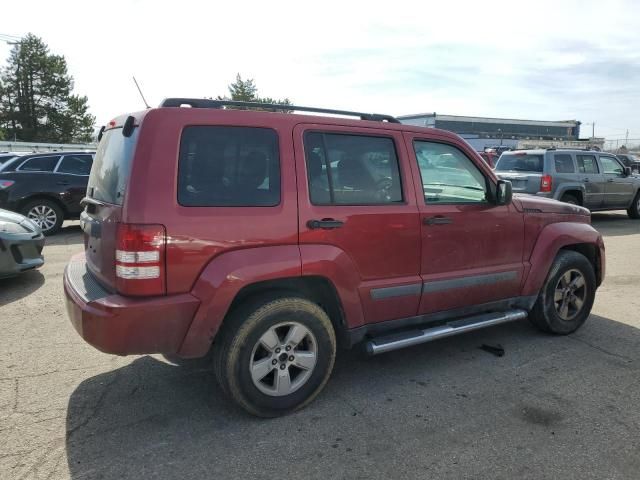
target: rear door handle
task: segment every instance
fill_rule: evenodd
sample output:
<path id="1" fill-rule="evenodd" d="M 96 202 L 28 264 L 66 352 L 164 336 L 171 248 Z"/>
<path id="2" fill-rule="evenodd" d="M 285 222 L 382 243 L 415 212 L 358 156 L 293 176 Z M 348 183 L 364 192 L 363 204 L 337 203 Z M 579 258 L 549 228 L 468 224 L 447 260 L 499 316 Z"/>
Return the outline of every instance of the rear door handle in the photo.
<path id="1" fill-rule="evenodd" d="M 584 177 L 583 182 L 588 183 L 590 182 L 589 178 L 585 178 Z"/>
<path id="2" fill-rule="evenodd" d="M 307 227 L 311 229 L 332 229 L 341 228 L 344 224 L 344 222 L 335 219 L 327 218 L 328 219 L 316 220 L 309 220 L 307 223 Z"/>
<path id="3" fill-rule="evenodd" d="M 610 178 L 608 179 L 607 180 L 608 183 L 613 183 L 614 181 L 614 179 L 612 178 Z"/>
<path id="4" fill-rule="evenodd" d="M 430 226 L 433 225 L 444 225 L 453 223 L 453 220 L 450 218 L 442 216 L 433 216 L 435 217 L 425 218 L 423 219 L 423 223 Z"/>
<path id="5" fill-rule="evenodd" d="M 57 182 L 57 185 L 68 185 L 71 183 L 68 181 L 61 181 Z"/>

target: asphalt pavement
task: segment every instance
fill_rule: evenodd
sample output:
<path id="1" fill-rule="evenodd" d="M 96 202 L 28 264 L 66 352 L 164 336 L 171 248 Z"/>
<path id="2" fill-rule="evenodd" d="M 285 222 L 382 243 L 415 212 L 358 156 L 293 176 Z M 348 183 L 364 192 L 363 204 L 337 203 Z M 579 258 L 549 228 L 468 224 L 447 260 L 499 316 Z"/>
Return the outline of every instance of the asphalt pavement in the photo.
<path id="1" fill-rule="evenodd" d="M 562 338 L 538 332 L 525 320 L 370 358 L 353 351 L 339 353 L 334 373 L 323 393 L 306 409 L 282 418 L 267 420 L 250 417 L 224 398 L 205 362 L 174 365 L 160 356 L 117 357 L 101 353 L 83 342 L 69 324 L 63 302 L 62 271 L 70 256 L 84 248 L 78 224 L 71 223 L 45 247 L 46 264 L 41 270 L 0 282 L 0 479 L 292 479 L 386 479 L 390 478 L 479 479 L 640 479 L 640 221 L 629 221 L 623 212 L 593 215 L 593 224 L 604 234 L 607 253 L 607 277 L 597 296 L 592 316 L 578 333 Z M 502 344 L 506 354 L 500 358 L 478 348 L 483 344 Z"/>

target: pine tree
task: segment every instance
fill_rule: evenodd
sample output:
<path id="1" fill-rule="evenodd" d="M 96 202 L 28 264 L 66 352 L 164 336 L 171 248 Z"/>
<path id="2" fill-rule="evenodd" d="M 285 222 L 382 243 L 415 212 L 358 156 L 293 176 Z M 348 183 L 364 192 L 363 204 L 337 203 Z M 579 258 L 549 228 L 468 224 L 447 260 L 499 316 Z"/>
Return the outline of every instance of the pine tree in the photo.
<path id="1" fill-rule="evenodd" d="M 0 128 L 8 138 L 16 138 L 23 141 L 35 141 L 57 143 L 86 142 L 91 140 L 95 123 L 95 117 L 88 113 L 88 98 L 72 94 L 73 86 L 73 79 L 67 72 L 67 63 L 63 56 L 51 54 L 46 44 L 39 37 L 28 33 L 12 50 L 6 66 L 0 72 Z"/>
<path id="2" fill-rule="evenodd" d="M 239 72 L 236 76 L 236 81 L 228 86 L 229 93 L 229 97 L 218 96 L 217 100 L 227 100 L 242 101 L 273 104 L 287 106 L 292 105 L 291 101 L 287 98 L 281 100 L 268 97 L 259 97 L 257 87 L 253 79 L 243 80 Z M 255 108 L 255 110 L 266 111 L 274 111 L 291 113 L 291 110 L 285 109 L 261 108 Z M 229 107 L 227 108 L 240 109 L 248 109 L 245 107 Z"/>

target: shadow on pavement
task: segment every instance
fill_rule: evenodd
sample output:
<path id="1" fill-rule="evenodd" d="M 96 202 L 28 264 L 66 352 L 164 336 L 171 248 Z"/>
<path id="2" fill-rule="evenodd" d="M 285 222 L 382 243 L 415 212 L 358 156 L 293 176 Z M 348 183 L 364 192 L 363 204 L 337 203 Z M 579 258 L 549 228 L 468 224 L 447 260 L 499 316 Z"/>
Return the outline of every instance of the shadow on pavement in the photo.
<path id="1" fill-rule="evenodd" d="M 605 236 L 617 236 L 632 235 L 640 233 L 640 220 L 630 219 L 625 211 L 617 212 L 612 212 L 592 213 L 592 225 Z"/>
<path id="2" fill-rule="evenodd" d="M 39 289 L 45 283 L 45 277 L 39 270 L 31 270 L 14 277 L 0 279 L 0 307 L 4 306 L 21 299 L 29 295 Z"/>
<path id="3" fill-rule="evenodd" d="M 47 237 L 45 246 L 62 245 L 74 245 L 83 243 L 82 231 L 78 222 L 66 222 L 59 232 L 54 235 Z"/>
<path id="4" fill-rule="evenodd" d="M 354 351 L 340 352 L 332 378 L 323 392 L 308 408 L 282 418 L 266 420 L 247 416 L 222 395 L 210 370 L 171 365 L 150 356 L 139 357 L 124 367 L 84 380 L 71 395 L 68 406 L 66 444 L 68 464 L 73 479 L 98 478 L 103 479 L 302 478 L 632 478 L 640 470 L 639 441 L 640 414 L 634 406 L 640 401 L 637 360 L 640 332 L 631 326 L 594 315 L 580 331 L 570 336 L 560 337 L 538 334 L 526 320 L 367 359 Z M 502 344 L 507 354 L 499 358 L 478 349 L 482 343 Z"/>

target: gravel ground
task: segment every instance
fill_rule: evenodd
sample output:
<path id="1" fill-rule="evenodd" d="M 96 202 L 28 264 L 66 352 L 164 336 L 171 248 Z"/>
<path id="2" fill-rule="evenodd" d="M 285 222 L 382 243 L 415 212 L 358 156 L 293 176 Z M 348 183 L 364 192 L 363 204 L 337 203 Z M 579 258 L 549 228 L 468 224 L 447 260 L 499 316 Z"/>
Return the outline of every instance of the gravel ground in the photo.
<path id="1" fill-rule="evenodd" d="M 16 279 L 0 281 L 0 479 L 102 479 L 305 478 L 481 478 L 504 479 L 519 478 L 640 479 L 640 295 L 640 223 L 617 213 L 595 214 L 593 224 L 604 233 L 607 250 L 607 278 L 598 293 L 592 317 L 578 333 L 563 338 L 540 334 L 526 320 L 371 358 L 352 352 L 340 352 L 330 384 L 310 407 L 282 419 L 262 420 L 247 416 L 224 399 L 212 375 L 200 361 L 177 367 L 158 356 L 114 357 L 99 352 L 80 340 L 66 317 L 61 283 L 63 268 L 71 255 L 83 249 L 79 226 L 72 223 L 47 243 L 45 267 Z M 478 349 L 482 343 L 502 343 L 507 353 L 501 359 Z"/>

